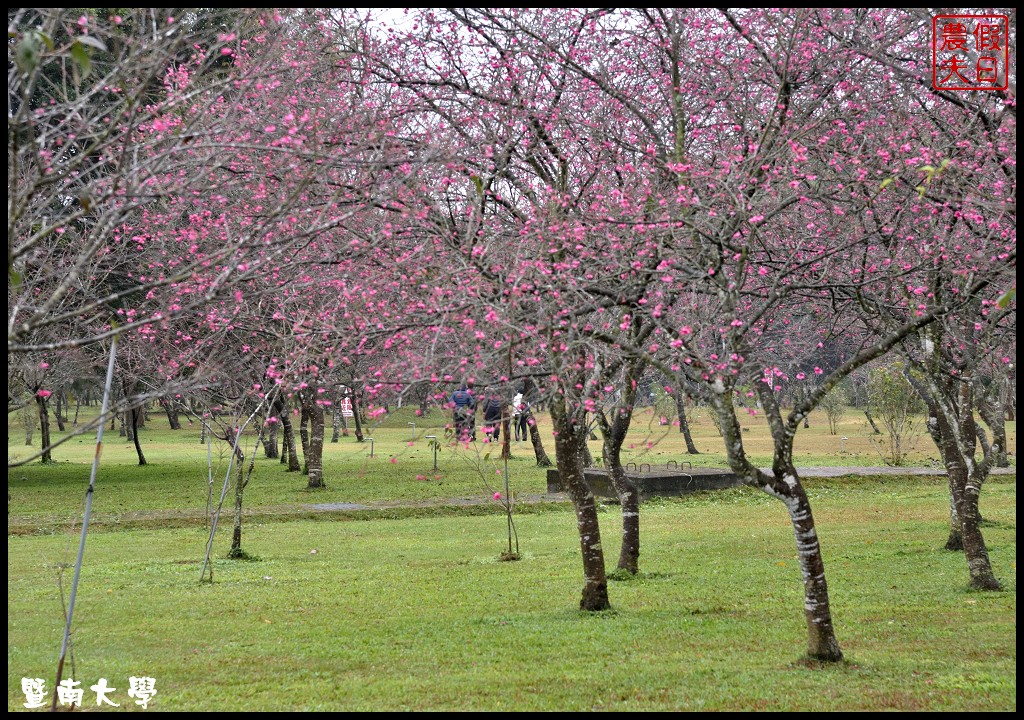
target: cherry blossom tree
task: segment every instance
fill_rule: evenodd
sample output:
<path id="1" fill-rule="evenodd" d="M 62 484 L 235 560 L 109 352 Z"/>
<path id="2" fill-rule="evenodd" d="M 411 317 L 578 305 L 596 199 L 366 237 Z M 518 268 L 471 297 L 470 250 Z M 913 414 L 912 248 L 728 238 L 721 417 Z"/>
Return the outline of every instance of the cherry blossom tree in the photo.
<path id="1" fill-rule="evenodd" d="M 203 13 L 176 15 L 147 9 L 105 18 L 53 8 L 10 16 L 9 96 L 14 130 L 9 135 L 9 357 L 89 346 L 119 333 L 137 333 L 143 343 L 176 344 L 184 359 L 166 358 L 164 382 L 190 381 L 196 389 L 210 384 L 192 354 L 201 329 L 233 331 L 243 298 L 258 304 L 260 294 L 278 292 L 314 254 L 326 265 L 343 250 L 324 241 L 379 193 L 407 159 L 407 148 L 387 138 L 386 109 L 364 96 L 358 70 L 348 64 L 322 15 L 238 10 L 206 23 Z M 313 85 L 332 92 L 304 92 Z"/>
<path id="2" fill-rule="evenodd" d="M 832 626 L 821 552 L 809 504 L 793 462 L 792 445 L 799 424 L 839 381 L 962 304 L 958 299 L 923 307 L 902 293 L 906 275 L 933 261 L 932 248 L 914 239 L 935 227 L 935 218 L 897 206 L 883 193 L 892 174 L 890 146 L 901 143 L 899 127 L 913 101 L 891 90 L 895 79 L 837 39 L 849 20 L 840 12 L 831 17 L 794 11 L 777 15 L 754 10 L 735 13 L 640 11 L 627 20 L 615 13 L 561 17 L 554 32 L 514 13 L 490 13 L 488 28 L 507 28 L 520 44 L 528 37 L 551 66 L 565 70 L 591 90 L 585 118 L 596 117 L 595 108 L 615 108 L 617 124 L 602 128 L 622 157 L 619 167 L 629 171 L 629 184 L 617 189 L 607 213 L 620 227 L 645 228 L 652 238 L 644 253 L 660 260 L 650 271 L 637 273 L 635 283 L 663 283 L 660 294 L 635 295 L 636 308 L 658 325 L 662 339 L 633 351 L 652 357 L 670 349 L 666 368 L 707 386 L 723 429 L 731 467 L 746 481 L 782 499 L 791 515 L 804 577 L 810 655 L 831 661 L 842 657 Z M 761 340 L 795 313 L 812 313 L 821 324 L 858 306 L 896 299 L 906 314 L 897 322 L 861 331 L 862 344 L 836 367 L 810 366 L 817 381 L 784 418 L 771 378 L 790 379 L 772 358 L 772 343 Z M 753 388 L 772 430 L 775 452 L 772 472 L 766 475 L 747 460 L 733 397 L 744 387 Z M 906 173 L 917 175 L 912 190 L 919 193 L 923 165 L 940 156 L 941 146 L 930 143 Z M 911 232 L 896 234 L 882 217 L 895 210 Z M 580 46 L 564 40 L 578 24 L 587 28 Z M 895 97 L 890 115 L 879 114 L 877 97 Z M 810 364 L 821 347 L 805 344 L 801 363 Z M 814 18 L 839 30 L 829 35 L 812 29 Z M 1011 251 L 995 259 L 994 268 L 1013 264 Z M 707 324 L 696 311 L 711 307 L 716 322 Z M 644 262 L 635 250 L 628 261 L 638 272 Z M 865 139 L 881 149 L 877 156 L 865 155 Z M 621 263 L 616 298 L 630 298 L 623 288 Z M 972 292 L 993 280 L 988 269 Z M 704 58 L 698 73 L 686 58 Z M 576 290 L 591 301 L 603 293 Z"/>
<path id="3" fill-rule="evenodd" d="M 396 388 L 432 386 L 440 404 L 458 381 L 506 388 L 522 384 L 551 411 L 559 476 L 574 506 L 585 578 L 579 607 L 599 611 L 611 607 L 596 501 L 584 478 L 594 420 L 624 515 L 620 568 L 636 573 L 640 548 L 638 496 L 622 469 L 620 453 L 645 375 L 710 401 L 734 473 L 780 501 L 791 523 L 802 574 L 808 655 L 827 662 L 841 660 L 816 522 L 793 455 L 795 436 L 812 411 L 847 378 L 895 351 L 916 368 L 950 475 L 952 501 L 976 587 L 994 587 L 976 520 L 978 491 L 1003 439 L 981 437 L 985 461 L 975 462 L 977 386 L 1004 369 L 982 360 L 1014 334 L 1015 208 L 1015 106 L 1012 93 L 955 94 L 933 91 L 925 79 L 929 28 L 913 9 L 479 9 L 415 10 L 403 28 L 380 29 L 371 13 L 353 11 L 237 12 L 235 26 L 189 33 L 199 18 L 140 10 L 128 18 L 77 17 L 57 9 L 13 18 L 9 80 L 9 358 L 90 346 L 126 332 L 144 360 L 132 377 L 154 398 L 203 392 L 211 411 L 224 398 L 234 416 L 217 433 L 235 447 L 241 414 L 285 430 L 284 462 L 299 471 L 291 418 L 297 416 L 309 486 L 321 487 L 324 412 L 341 384 L 351 390 L 357 441 L 362 441 L 361 408 L 390 401 Z M 770 471 L 754 466 L 743 444 L 742 414 L 764 414 L 774 446 Z M 46 85 L 59 63 L 70 59 L 73 84 Z M 112 55 L 102 72 L 87 63 L 94 51 Z M 238 456 L 236 516 L 246 483 Z M 129 387 L 124 407 L 138 407 L 141 390 Z M 547 459 L 533 425 L 537 463 Z"/>
<path id="4" fill-rule="evenodd" d="M 1004 351 L 993 364 L 992 349 L 1011 321 L 1015 283 L 1015 106 L 1012 89 L 967 94 L 932 89 L 929 68 L 909 59 L 908 50 L 925 46 L 932 18 L 916 10 L 861 14 L 857 22 L 831 32 L 877 69 L 879 80 L 892 89 L 892 110 L 868 136 L 889 168 L 878 201 L 853 215 L 889 254 L 881 259 L 902 271 L 886 290 L 858 304 L 871 329 L 882 334 L 914 314 L 945 308 L 919 338 L 904 338 L 899 349 L 916 373 L 911 375 L 929 408 L 930 430 L 949 473 L 951 497 L 951 534 L 947 547 L 964 548 L 972 587 L 998 589 L 980 534 L 978 502 L 981 488 L 1005 438 L 989 446 L 974 415 L 993 416 L 977 389 L 982 378 L 1012 361 Z M 913 253 L 895 251 L 894 237 L 921 238 Z M 1015 12 L 1003 42 L 1014 43 Z M 981 461 L 974 457 L 980 439 L 983 451 Z"/>

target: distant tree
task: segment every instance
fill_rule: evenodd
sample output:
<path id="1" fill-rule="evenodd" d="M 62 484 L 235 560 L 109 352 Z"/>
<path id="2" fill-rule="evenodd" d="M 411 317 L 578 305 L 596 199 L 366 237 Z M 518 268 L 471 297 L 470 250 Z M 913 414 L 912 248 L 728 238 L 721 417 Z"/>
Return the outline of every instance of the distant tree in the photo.
<path id="1" fill-rule="evenodd" d="M 872 415 L 878 419 L 887 436 L 887 441 L 875 440 L 876 445 L 882 458 L 887 465 L 899 467 L 904 465 L 909 454 L 914 450 L 917 439 L 925 429 L 923 416 L 926 408 L 906 375 L 908 371 L 904 363 L 895 362 L 872 369 L 869 374 L 868 400 Z"/>
<path id="2" fill-rule="evenodd" d="M 834 436 L 838 434 L 838 425 L 847 410 L 849 400 L 844 385 L 837 385 L 833 390 L 824 397 L 818 405 L 826 414 L 829 426 L 830 434 Z"/>

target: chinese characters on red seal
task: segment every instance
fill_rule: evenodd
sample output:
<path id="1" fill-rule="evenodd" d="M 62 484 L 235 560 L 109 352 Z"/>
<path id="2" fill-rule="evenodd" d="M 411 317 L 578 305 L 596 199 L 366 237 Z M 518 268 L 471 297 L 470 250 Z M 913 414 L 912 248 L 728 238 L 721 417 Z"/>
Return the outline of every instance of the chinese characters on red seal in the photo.
<path id="1" fill-rule="evenodd" d="M 1008 18 L 1004 15 L 982 15 L 962 14 L 958 15 L 938 15 L 933 18 L 932 39 L 932 57 L 933 87 L 938 90 L 1005 90 L 1008 86 L 1008 67 L 1009 59 L 1008 36 Z"/>

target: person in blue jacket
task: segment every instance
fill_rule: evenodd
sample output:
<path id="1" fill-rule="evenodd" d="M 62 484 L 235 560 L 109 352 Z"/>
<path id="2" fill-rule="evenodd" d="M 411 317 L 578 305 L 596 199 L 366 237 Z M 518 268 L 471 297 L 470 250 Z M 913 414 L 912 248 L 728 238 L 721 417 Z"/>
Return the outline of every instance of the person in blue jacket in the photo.
<path id="1" fill-rule="evenodd" d="M 498 441 L 500 435 L 504 405 L 500 395 L 493 387 L 487 394 L 483 402 L 483 413 L 484 429 L 487 436 L 493 441 Z"/>
<path id="2" fill-rule="evenodd" d="M 458 440 L 475 440 L 475 419 L 476 401 L 474 395 L 464 382 L 449 398 L 453 406 L 453 420 L 455 435 Z"/>

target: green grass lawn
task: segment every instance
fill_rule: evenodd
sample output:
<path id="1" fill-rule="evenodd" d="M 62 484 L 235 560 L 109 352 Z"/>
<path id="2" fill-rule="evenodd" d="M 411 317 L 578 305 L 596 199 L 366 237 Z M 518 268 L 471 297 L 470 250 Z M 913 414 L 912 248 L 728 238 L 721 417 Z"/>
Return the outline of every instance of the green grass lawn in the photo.
<path id="1" fill-rule="evenodd" d="M 107 678 L 114 687 L 131 675 L 156 677 L 158 693 L 151 708 L 166 710 L 499 710 L 746 710 L 1015 710 L 1015 482 L 1001 478 L 986 489 L 986 535 L 996 570 L 1007 588 L 997 593 L 968 592 L 963 556 L 938 550 L 944 538 L 944 499 L 941 484 L 919 481 L 882 487 L 833 481 L 812 491 L 829 574 L 837 632 L 848 660 L 832 668 L 809 667 L 799 661 L 805 642 L 800 579 L 789 524 L 778 502 L 748 490 L 736 490 L 644 505 L 641 578 L 611 585 L 613 611 L 590 616 L 575 610 L 582 581 L 575 524 L 569 509 L 518 516 L 522 562 L 498 562 L 507 529 L 502 515 L 351 522 L 302 520 L 249 526 L 246 546 L 258 562 L 223 560 L 226 538 L 220 543 L 213 585 L 197 583 L 206 535 L 201 528 L 104 532 L 89 538 L 76 618 L 76 680 Z M 55 570 L 73 557 L 74 541 L 56 535 L 9 537 L 9 710 L 21 707 L 20 677 L 53 678 L 62 625 Z M 620 525 L 616 507 L 601 514 L 606 546 L 613 555 Z"/>
<path id="2" fill-rule="evenodd" d="M 315 503 L 486 497 L 503 488 L 503 470 L 497 446 L 480 442 L 467 445 L 444 443 L 437 455 L 438 471 L 433 470 L 434 454 L 426 435 L 442 436 L 446 415 L 437 410 L 418 418 L 411 408 L 404 408 L 367 427 L 367 436 L 374 438 L 372 458 L 370 442 L 356 443 L 354 436 L 342 437 L 338 443 L 325 443 L 323 472 L 328 489 L 308 492 L 306 477 L 285 471 L 279 461 L 266 459 L 258 449 L 255 476 L 246 491 L 246 508 Z M 148 427 L 139 434 L 149 465 L 138 468 L 134 446 L 114 432 L 106 432 L 94 508 L 101 520 L 134 511 L 205 508 L 210 488 L 206 446 L 200 443 L 198 425 L 171 432 L 163 415 L 153 411 Z M 44 466 L 35 461 L 9 471 L 9 518 L 56 517 L 61 523 L 79 514 L 95 450 L 95 438 L 83 435 L 73 438 L 53 451 L 55 465 Z M 703 411 L 693 415 L 695 441 L 702 455 L 686 455 L 683 439 L 674 426 L 660 426 L 649 408 L 640 412 L 627 439 L 623 461 L 663 466 L 669 460 L 686 460 L 699 467 L 723 467 L 727 465 L 720 438 Z M 798 432 L 795 454 L 798 466 L 832 465 L 882 466 L 869 432 L 856 432 L 866 422 L 851 409 L 846 416 L 846 435 L 830 436 L 824 416 L 812 416 L 811 428 Z M 546 470 L 536 467 L 531 445 L 513 443 L 509 474 L 512 490 L 520 495 L 546 491 Z M 753 461 L 764 466 L 771 465 L 770 442 L 765 422 L 752 417 L 744 439 Z M 212 442 L 213 493 L 218 499 L 224 484 L 230 447 L 222 441 Z M 32 448 L 25 447 L 15 419 L 9 418 L 9 458 L 28 457 Z M 912 462 L 919 465 L 932 465 L 937 453 L 928 437 L 921 437 Z M 549 418 L 541 413 L 537 420 L 549 456 L 554 460 L 554 445 Z M 1015 463 L 1016 423 L 1008 423 L 1008 443 Z M 601 442 L 590 441 L 593 456 L 601 456 Z M 256 438 L 247 436 L 244 448 L 248 457 Z"/>
<path id="3" fill-rule="evenodd" d="M 651 408 L 638 409 L 624 448 L 623 461 L 663 464 L 668 460 L 686 459 L 698 466 L 725 467 L 726 459 L 721 439 L 705 408 L 692 411 L 690 425 L 699 455 L 687 456 L 685 442 L 676 425 L 662 425 Z M 817 410 L 810 415 L 810 428 L 799 428 L 793 454 L 798 465 L 811 466 L 822 465 L 879 466 L 884 464 L 876 444 L 882 439 L 872 433 L 863 414 L 850 407 L 840 422 L 836 435 L 830 434 L 825 414 Z M 444 425 L 450 421 L 449 413 L 434 408 L 424 417 L 408 406 L 372 422 L 363 430 L 367 437 L 373 437 L 375 459 L 394 460 L 414 475 L 432 467 L 432 457 L 425 435 L 443 436 Z M 199 424 L 170 432 L 165 415 L 151 410 L 149 423 L 140 436 L 146 457 L 201 461 L 205 476 L 206 446 L 199 443 Z M 745 451 L 756 464 L 771 465 L 771 441 L 763 414 L 754 417 L 743 415 Z M 329 466 L 333 460 L 350 467 L 352 461 L 369 460 L 369 442 L 359 444 L 351 434 L 337 443 L 325 442 L 325 461 Z M 73 439 L 53 451 L 56 462 L 92 463 L 95 433 Z M 24 446 L 24 433 L 15 414 L 8 415 L 8 459 L 26 458 L 39 449 L 39 432 L 35 431 L 33 447 Z M 135 460 L 134 446 L 115 432 L 105 433 L 104 459 L 115 463 Z M 920 466 L 938 462 L 938 452 L 920 422 L 919 431 L 907 464 Z M 550 420 L 546 413 L 537 413 L 538 427 L 549 455 L 554 459 L 554 447 Z M 1016 422 L 1006 423 L 1008 449 L 1015 463 L 1016 447 Z M 516 456 L 524 460 L 533 457 L 529 442 L 513 449 Z M 447 457 L 455 451 L 449 447 L 438 454 L 441 467 L 451 467 Z M 227 455 L 226 443 L 214 441 L 214 458 Z M 592 439 L 589 447 L 596 458 L 601 454 L 601 442 Z M 94 416 L 97 408 L 82 408 L 81 419 Z M 471 446 L 486 453 L 483 442 Z M 51 419 L 55 439 L 61 436 Z M 328 417 L 327 441 L 332 434 Z"/>
<path id="4" fill-rule="evenodd" d="M 738 489 L 643 504 L 641 576 L 609 586 L 613 611 L 593 615 L 576 611 L 583 582 L 575 520 L 567 505 L 549 505 L 516 514 L 522 561 L 499 562 L 507 541 L 506 520 L 497 505 L 407 512 L 403 519 L 257 515 L 245 523 L 243 546 L 256 561 L 227 561 L 231 520 L 223 520 L 214 545 L 214 583 L 197 582 L 208 533 L 201 518 L 183 527 L 119 529 L 116 520 L 131 512 L 205 508 L 207 487 L 206 451 L 194 429 L 171 433 L 156 414 L 141 438 L 152 465 L 138 468 L 132 446 L 108 434 L 94 502 L 98 530 L 88 540 L 75 617 L 75 664 L 63 673 L 83 683 L 87 706 L 96 701 L 88 686 L 105 677 L 122 709 L 138 709 L 127 693 L 129 676 L 155 677 L 157 693 L 148 709 L 175 711 L 254 710 L 1016 710 L 1015 476 L 993 476 L 983 491 L 984 532 L 1002 592 L 969 592 L 963 555 L 939 550 L 946 537 L 948 498 L 944 482 L 935 478 L 838 479 L 807 482 L 824 551 L 837 634 L 847 661 L 827 668 L 805 664 L 802 587 L 791 527 L 781 504 L 762 493 Z M 21 677 L 43 678 L 52 691 L 63 623 L 57 570 L 73 561 L 92 446 L 84 437 L 58 448 L 53 466 L 27 465 L 9 471 L 8 605 L 9 710 L 23 709 Z M 442 447 L 436 474 L 422 424 L 410 446 L 411 429 L 399 414 L 373 430 L 375 457 L 350 437 L 326 448 L 327 491 L 306 491 L 304 477 L 283 472 L 277 462 L 261 458 L 246 497 L 250 510 L 314 502 L 480 497 L 502 488 L 501 467 L 485 448 Z M 629 438 L 637 457 L 683 459 L 676 429 L 657 442 L 653 423 Z M 544 491 L 544 476 L 523 444 L 510 464 L 510 481 L 516 494 Z M 617 557 L 621 519 L 616 505 L 605 505 L 600 519 L 609 570 Z M 215 487 L 220 490 L 227 461 L 214 447 Z M 827 433 L 822 432 L 813 464 L 825 464 Z M 19 451 L 17 435 L 9 439 L 9 456 Z"/>

